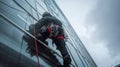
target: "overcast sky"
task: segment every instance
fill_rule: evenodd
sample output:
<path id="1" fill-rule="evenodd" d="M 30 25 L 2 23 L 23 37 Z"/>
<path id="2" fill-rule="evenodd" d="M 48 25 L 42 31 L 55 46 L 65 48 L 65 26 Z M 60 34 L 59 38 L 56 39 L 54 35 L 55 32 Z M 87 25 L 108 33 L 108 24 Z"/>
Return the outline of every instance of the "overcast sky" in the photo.
<path id="1" fill-rule="evenodd" d="M 56 0 L 57 3 L 62 10 L 65 15 L 70 22 L 77 33 L 81 39 L 88 51 L 91 55 L 95 61 L 98 66 L 99 67 L 112 67 L 117 64 L 119 63 L 120 65 L 120 6 L 120 0 Z"/>

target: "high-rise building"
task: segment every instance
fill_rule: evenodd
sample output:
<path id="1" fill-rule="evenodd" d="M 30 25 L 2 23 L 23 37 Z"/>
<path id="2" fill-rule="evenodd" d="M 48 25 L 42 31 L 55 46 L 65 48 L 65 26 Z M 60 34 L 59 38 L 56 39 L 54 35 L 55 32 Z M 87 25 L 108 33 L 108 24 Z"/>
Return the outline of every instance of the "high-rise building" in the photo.
<path id="1" fill-rule="evenodd" d="M 28 30 L 30 24 L 34 24 L 35 23 L 40 19 L 43 12 L 47 11 L 57 18 L 62 21 L 65 31 L 69 38 L 67 42 L 65 43 L 67 44 L 66 47 L 72 59 L 71 67 L 97 67 L 97 66 L 91 57 L 86 49 L 78 36 L 65 16 L 56 3 L 55 0 L 0 0 L 0 67 L 37 67 L 38 63 L 36 56 L 34 56 L 32 57 L 26 50 L 28 45 L 27 44 L 23 39 L 23 35 L 26 34 L 27 34 L 32 37 L 26 30 Z M 52 52 L 48 55 L 43 52 L 39 52 L 40 54 L 39 60 L 40 66 L 41 67 L 56 67 L 58 63 L 56 61 L 54 58 L 53 53 L 59 61 L 59 63 L 63 64 L 63 61 L 59 51 L 58 51 L 54 45 L 52 45 L 52 41 L 50 39 L 46 39 L 49 43 L 48 47 L 45 48 L 48 49 Z"/>

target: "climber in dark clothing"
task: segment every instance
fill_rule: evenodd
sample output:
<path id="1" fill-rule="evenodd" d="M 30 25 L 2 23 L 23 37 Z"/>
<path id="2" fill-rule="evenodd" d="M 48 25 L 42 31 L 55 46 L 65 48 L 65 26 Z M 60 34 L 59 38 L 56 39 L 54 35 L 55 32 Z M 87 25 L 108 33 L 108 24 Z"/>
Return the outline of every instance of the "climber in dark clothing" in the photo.
<path id="1" fill-rule="evenodd" d="M 52 39 L 55 44 L 56 44 L 57 48 L 61 53 L 63 57 L 64 63 L 64 65 L 65 67 L 69 67 L 70 62 L 71 64 L 71 59 L 65 46 L 66 45 L 64 39 L 65 38 L 64 31 L 62 27 L 62 25 L 61 21 L 60 21 L 56 18 L 51 15 L 50 13 L 46 12 L 44 12 L 43 16 L 42 14 L 42 19 L 41 19 L 35 24 L 35 28 L 37 32 L 37 34 L 40 33 L 43 38 L 42 41 L 44 41 L 48 38 Z"/>
<path id="2" fill-rule="evenodd" d="M 43 16 L 42 14 L 42 17 L 37 23 L 33 24 L 30 25 L 29 28 L 28 32 L 33 35 L 34 35 L 34 31 L 36 33 L 36 37 L 37 39 L 42 41 L 43 42 L 47 45 L 48 45 L 47 41 L 45 40 L 48 38 L 52 39 L 53 43 L 56 43 L 54 44 L 58 47 L 57 48 L 60 52 L 63 58 L 63 62 L 64 60 L 63 64 L 65 64 L 62 66 L 67 67 L 69 67 L 70 62 L 71 64 L 71 59 L 65 46 L 66 46 L 64 39 L 65 39 L 65 35 L 64 30 L 63 30 L 61 21 L 60 21 L 56 18 L 51 15 L 51 14 L 47 12 L 44 12 Z M 31 56 L 34 56 L 35 54 L 35 52 L 34 39 L 26 35 L 24 35 L 23 38 L 27 43 L 28 41 L 28 46 L 27 50 L 29 54 L 30 52 Z M 42 45 L 40 45 L 42 44 L 38 42 L 38 51 L 42 54 L 41 52 L 48 54 L 46 55 L 51 55 L 51 58 L 54 58 L 57 62 L 57 60 L 54 55 L 51 54 L 51 52 L 47 52 L 51 50 L 46 49 L 46 47 Z"/>

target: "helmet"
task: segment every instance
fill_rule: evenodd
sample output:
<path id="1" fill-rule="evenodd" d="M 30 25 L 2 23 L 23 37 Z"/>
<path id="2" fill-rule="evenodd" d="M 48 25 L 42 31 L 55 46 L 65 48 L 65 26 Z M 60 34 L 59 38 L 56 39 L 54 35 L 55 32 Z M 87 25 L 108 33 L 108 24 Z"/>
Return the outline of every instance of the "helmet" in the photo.
<path id="1" fill-rule="evenodd" d="M 42 17 L 49 16 L 53 16 L 48 12 L 44 12 L 42 16 Z"/>

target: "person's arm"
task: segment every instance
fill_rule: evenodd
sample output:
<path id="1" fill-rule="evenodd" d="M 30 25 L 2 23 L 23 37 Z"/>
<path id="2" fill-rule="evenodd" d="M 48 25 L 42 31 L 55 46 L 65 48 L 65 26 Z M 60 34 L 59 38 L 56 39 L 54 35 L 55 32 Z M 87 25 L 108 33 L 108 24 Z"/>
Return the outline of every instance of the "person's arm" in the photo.
<path id="1" fill-rule="evenodd" d="M 41 19 L 36 23 L 35 24 L 35 29 L 39 29 L 43 24 L 44 20 L 43 18 Z"/>
<path id="2" fill-rule="evenodd" d="M 35 25 L 36 34 L 40 33 L 40 29 L 44 24 L 46 20 L 44 18 L 40 19 L 37 23 L 35 23 L 34 27 Z"/>

